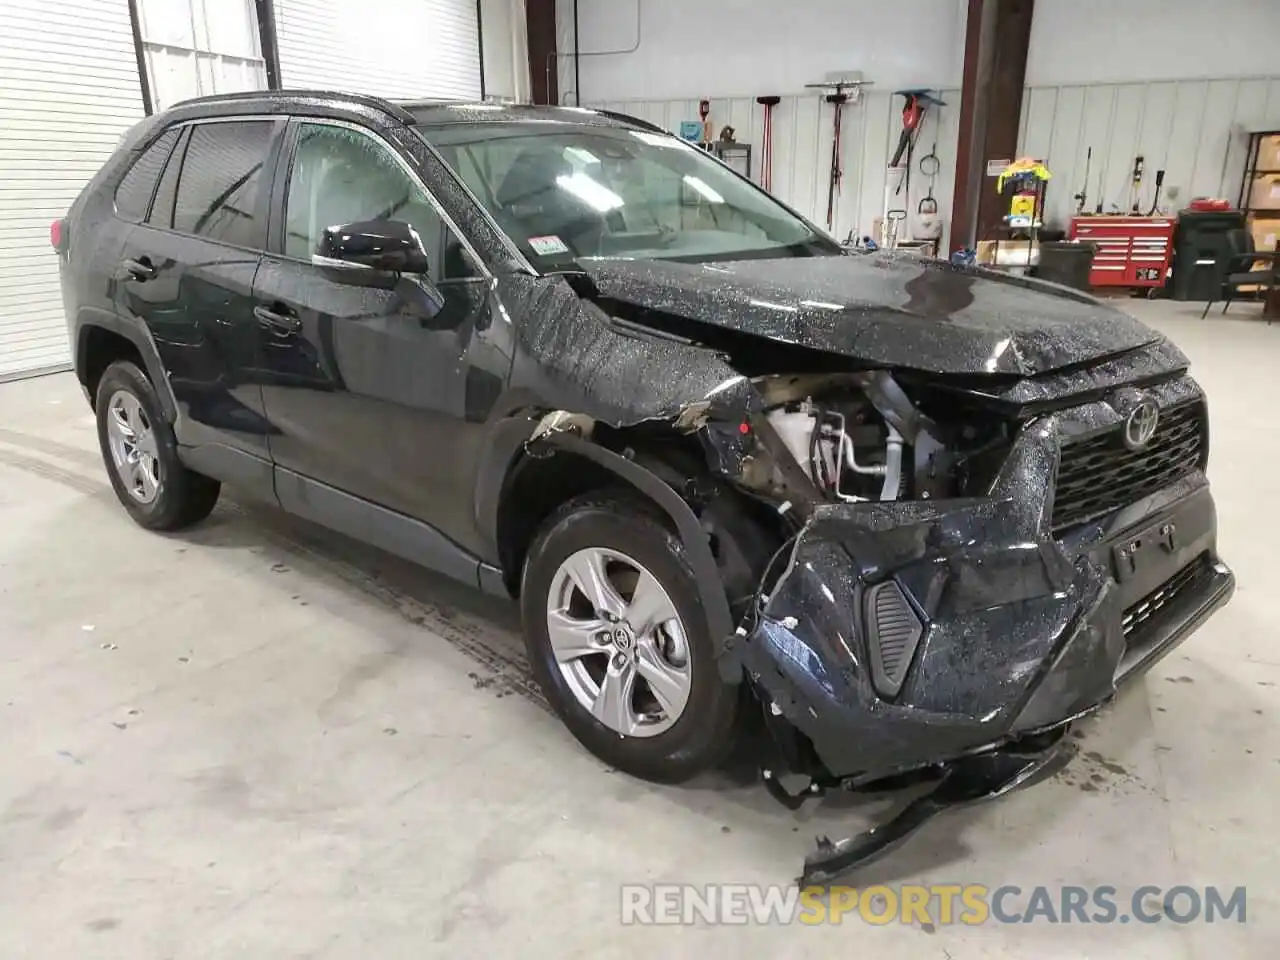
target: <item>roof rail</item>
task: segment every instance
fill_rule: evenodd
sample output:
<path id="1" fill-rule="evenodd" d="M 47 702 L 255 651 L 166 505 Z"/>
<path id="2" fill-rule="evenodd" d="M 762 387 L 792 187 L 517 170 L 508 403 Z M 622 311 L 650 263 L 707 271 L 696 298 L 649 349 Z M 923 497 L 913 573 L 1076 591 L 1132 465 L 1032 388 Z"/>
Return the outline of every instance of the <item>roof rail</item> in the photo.
<path id="1" fill-rule="evenodd" d="M 669 131 L 649 121 L 616 111 L 596 108 L 592 108 L 595 113 L 617 121 L 627 123 L 645 130 L 666 135 L 672 135 Z"/>
<path id="2" fill-rule="evenodd" d="M 209 95 L 186 99 L 172 105 L 172 107 L 211 103 L 245 101 L 269 99 L 314 98 L 324 98 L 349 102 L 358 104 L 385 112 L 408 125 L 414 123 L 415 119 L 404 107 L 386 99 L 362 94 L 320 90 L 285 89 L 272 91 L 246 91 Z"/>

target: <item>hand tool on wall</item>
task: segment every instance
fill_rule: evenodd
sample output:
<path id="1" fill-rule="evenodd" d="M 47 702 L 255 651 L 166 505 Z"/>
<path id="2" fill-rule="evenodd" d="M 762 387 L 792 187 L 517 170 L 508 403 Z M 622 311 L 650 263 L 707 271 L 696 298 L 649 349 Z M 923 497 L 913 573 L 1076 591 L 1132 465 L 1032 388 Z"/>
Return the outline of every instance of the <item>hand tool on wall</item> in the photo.
<path id="1" fill-rule="evenodd" d="M 780 96 L 759 96 L 756 101 L 764 107 L 763 140 L 760 186 L 767 191 L 772 191 L 772 173 L 773 113 L 774 109 L 781 101 Z"/>
<path id="2" fill-rule="evenodd" d="M 902 113 L 902 130 L 890 166 L 897 167 L 911 144 L 929 107 L 934 106 L 945 106 L 945 102 L 936 97 L 931 91 L 924 89 L 909 89 L 895 92 L 904 97 L 904 105 Z"/>
<path id="3" fill-rule="evenodd" d="M 833 131 L 831 161 L 826 222 L 828 230 L 834 230 L 835 199 L 839 196 L 842 177 L 842 127 L 841 123 L 843 106 L 849 99 L 847 94 L 838 91 L 825 97 L 825 101 L 833 105 Z"/>
<path id="4" fill-rule="evenodd" d="M 824 101 L 832 104 L 834 109 L 831 166 L 828 196 L 827 217 L 826 221 L 828 230 L 834 232 L 836 200 L 839 195 L 842 176 L 842 140 L 841 131 L 842 109 L 846 103 L 857 102 L 862 86 L 870 82 L 859 79 L 842 79 L 806 84 L 807 88 L 832 90 L 832 93 L 825 95 Z"/>
<path id="5" fill-rule="evenodd" d="M 1144 159 L 1143 155 L 1137 155 L 1135 160 L 1131 176 L 1130 199 L 1130 214 L 1139 214 L 1139 199 L 1143 173 Z"/>
<path id="6" fill-rule="evenodd" d="M 925 196 L 918 201 L 917 208 L 916 221 L 912 229 L 913 238 L 919 240 L 936 240 L 941 238 L 942 222 L 938 215 L 940 206 L 934 195 L 934 189 L 941 166 L 937 153 L 936 133 L 935 140 L 929 152 L 919 159 L 919 172 L 928 179 L 928 188 Z"/>
<path id="7" fill-rule="evenodd" d="M 1152 206 L 1147 215 L 1152 217 L 1156 214 L 1158 207 L 1164 180 L 1165 170 L 1159 170 L 1156 172 L 1155 185 L 1155 189 Z"/>
<path id="8" fill-rule="evenodd" d="M 1082 188 L 1073 198 L 1076 202 L 1076 215 L 1082 214 L 1087 200 L 1087 184 L 1091 170 L 1092 147 L 1090 146 L 1087 151 L 1086 164 L 1086 169 L 1084 175 Z"/>

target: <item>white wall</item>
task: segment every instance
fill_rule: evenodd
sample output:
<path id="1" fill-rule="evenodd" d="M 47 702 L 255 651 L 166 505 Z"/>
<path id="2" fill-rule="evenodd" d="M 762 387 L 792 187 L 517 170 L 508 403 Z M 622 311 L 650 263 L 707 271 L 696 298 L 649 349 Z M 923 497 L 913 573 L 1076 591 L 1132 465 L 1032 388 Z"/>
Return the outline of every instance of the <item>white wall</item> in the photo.
<path id="1" fill-rule="evenodd" d="M 526 102 L 530 95 L 527 39 L 526 0 L 481 0 L 481 28 L 484 51 L 483 63 L 486 95 Z"/>
<path id="2" fill-rule="evenodd" d="M 579 0 L 582 50 L 626 48 L 635 42 L 637 3 L 640 15 L 640 46 L 634 53 L 582 59 L 582 103 L 634 113 L 674 131 L 682 120 L 697 118 L 697 99 L 709 96 L 715 125 L 731 124 L 759 155 L 762 133 L 757 95 L 775 93 L 785 97 L 775 114 L 773 192 L 819 223 L 825 220 L 831 144 L 831 108 L 802 87 L 832 69 L 859 69 L 876 85 L 845 115 L 844 182 L 834 233 L 869 233 L 885 206 L 886 161 L 899 127 L 900 100 L 890 91 L 911 84 L 941 89 L 948 105 L 937 140 L 942 171 L 934 190 L 944 221 L 950 218 L 965 24 L 966 0 L 918 0 L 896 4 L 856 0 L 700 0 Z M 1155 174 L 1161 168 L 1179 196 L 1165 205 L 1174 211 L 1199 194 L 1237 199 L 1249 129 L 1280 128 L 1280 0 L 1036 0 L 1018 152 L 1046 160 L 1054 176 L 1047 195 L 1050 218 L 1065 226 L 1084 178 L 1087 149 L 1094 147 L 1087 192 L 1091 209 L 1101 193 L 1105 207 L 1129 204 L 1127 183 L 1135 154 L 1145 156 L 1144 210 L 1150 207 Z M 558 0 L 559 50 L 572 50 L 571 0 Z M 910 195 L 891 197 L 891 204 L 914 213 L 925 184 L 915 169 Z M 572 60 L 561 57 L 561 98 L 573 102 Z M 916 158 L 934 143 L 936 115 L 922 134 Z"/>
<path id="3" fill-rule="evenodd" d="M 639 47 L 632 53 L 581 58 L 582 102 L 644 97 L 659 99 L 797 94 L 830 71 L 859 70 L 882 91 L 908 86 L 957 87 L 961 81 L 966 0 L 800 0 L 579 0 L 580 49 L 584 53 L 631 48 L 636 42 L 639 10 Z M 572 0 L 558 0 L 558 49 L 563 54 L 573 49 Z M 562 57 L 561 82 L 562 102 L 572 102 L 572 60 Z"/>
<path id="4" fill-rule="evenodd" d="M 1280 3 L 1275 0 L 1036 0 L 1025 81 L 1031 86 L 1239 77 L 1277 74 L 1280 70 Z"/>

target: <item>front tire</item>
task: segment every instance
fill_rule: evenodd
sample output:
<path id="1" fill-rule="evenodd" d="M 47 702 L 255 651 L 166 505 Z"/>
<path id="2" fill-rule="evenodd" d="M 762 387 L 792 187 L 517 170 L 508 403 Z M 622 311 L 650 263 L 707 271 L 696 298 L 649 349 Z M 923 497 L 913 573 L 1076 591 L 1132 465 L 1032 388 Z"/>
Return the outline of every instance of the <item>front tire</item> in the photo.
<path id="1" fill-rule="evenodd" d="M 95 402 L 100 447 L 114 491 L 124 508 L 137 523 L 148 529 L 162 531 L 177 530 L 205 519 L 214 508 L 220 492 L 219 482 L 187 469 L 178 458 L 176 440 L 171 425 L 166 420 L 152 383 L 134 363 L 118 360 L 107 367 L 99 381 Z"/>
<path id="2" fill-rule="evenodd" d="M 596 493 L 567 502 L 543 526 L 530 549 L 524 569 L 521 596 L 525 640 L 537 680 L 569 730 L 591 752 L 606 763 L 642 779 L 666 783 L 681 782 L 721 762 L 731 748 L 737 727 L 741 691 L 719 677 L 712 640 L 694 577 L 679 538 L 664 525 L 662 512 L 634 496 Z"/>

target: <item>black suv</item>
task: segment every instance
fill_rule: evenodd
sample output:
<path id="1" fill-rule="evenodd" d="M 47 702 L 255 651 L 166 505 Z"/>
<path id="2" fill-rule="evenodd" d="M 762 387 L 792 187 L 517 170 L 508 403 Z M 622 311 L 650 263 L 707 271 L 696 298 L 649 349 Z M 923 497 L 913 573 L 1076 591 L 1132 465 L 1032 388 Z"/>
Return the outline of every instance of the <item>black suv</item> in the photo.
<path id="1" fill-rule="evenodd" d="M 184 103 L 139 124 L 55 228 L 77 374 L 97 415 L 103 456 L 121 504 L 142 526 L 172 531 L 208 515 L 223 483 L 503 597 L 519 597 L 536 677 L 575 737 L 606 762 L 645 778 L 677 782 L 720 761 L 743 727 L 754 730 L 766 784 L 782 801 L 907 777 L 938 780 L 928 810 L 1006 790 L 1063 762 L 1066 727 L 1175 645 L 1230 596 L 1234 577 L 1216 555 L 1205 402 L 1177 348 L 1127 315 L 1070 289 L 905 255 L 852 252 L 709 155 L 644 122 L 600 111 L 457 103 L 401 104 L 351 95 L 290 92 L 223 96 Z M 827 848 L 809 875 L 842 868 L 921 820 L 919 808 L 867 844 Z M 799 796 L 779 785 L 779 771 L 810 778 Z"/>

